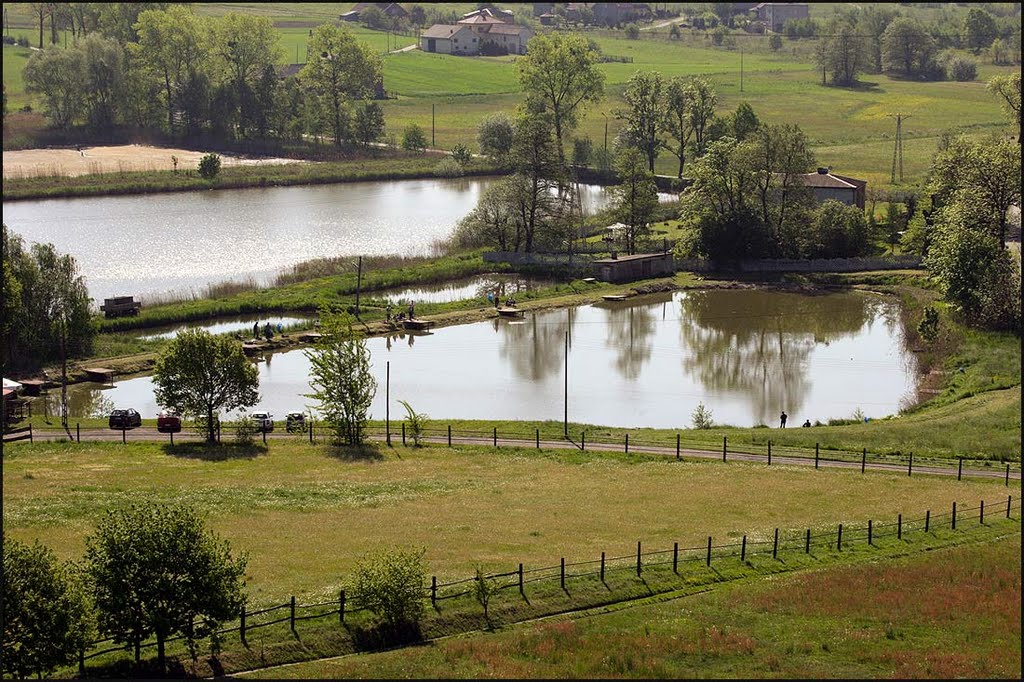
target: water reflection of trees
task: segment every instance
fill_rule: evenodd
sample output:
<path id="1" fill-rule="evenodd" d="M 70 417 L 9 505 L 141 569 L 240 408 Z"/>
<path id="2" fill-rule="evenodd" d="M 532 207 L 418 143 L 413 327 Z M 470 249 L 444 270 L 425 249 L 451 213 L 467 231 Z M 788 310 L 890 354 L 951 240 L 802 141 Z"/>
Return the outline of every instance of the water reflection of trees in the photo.
<path id="1" fill-rule="evenodd" d="M 800 414 L 813 378 L 807 375 L 809 355 L 817 343 L 827 344 L 836 339 L 856 333 L 880 311 L 881 301 L 858 295 L 808 296 L 765 291 L 705 291 L 691 293 L 681 299 L 680 332 L 684 346 L 693 350 L 683 360 L 683 369 L 709 390 L 740 393 L 752 401 L 754 416 L 758 422 L 772 424 L 783 409 L 796 417 Z M 891 324 L 891 312 L 886 312 L 885 324 Z"/>
<path id="2" fill-rule="evenodd" d="M 620 374 L 627 379 L 634 379 L 638 377 L 645 363 L 650 359 L 652 351 L 652 337 L 655 330 L 655 313 L 661 307 L 652 303 L 651 305 L 633 305 L 623 306 L 613 305 L 605 309 L 606 316 L 607 336 L 606 345 L 616 351 L 616 366 Z"/>
<path id="3" fill-rule="evenodd" d="M 69 416 L 76 418 L 106 418 L 115 407 L 113 400 L 105 395 L 103 389 L 90 387 L 80 384 L 68 387 L 67 391 Z M 45 410 L 50 415 L 59 415 L 61 398 L 59 388 L 50 390 L 41 395 L 33 401 L 33 413 L 42 414 Z"/>
<path id="4" fill-rule="evenodd" d="M 532 381 L 541 381 L 561 371 L 564 363 L 565 333 L 573 328 L 576 318 L 574 309 L 568 309 L 555 313 L 530 315 L 523 323 L 508 323 L 495 321 L 501 336 L 501 352 L 509 361 L 515 372 L 519 377 Z"/>

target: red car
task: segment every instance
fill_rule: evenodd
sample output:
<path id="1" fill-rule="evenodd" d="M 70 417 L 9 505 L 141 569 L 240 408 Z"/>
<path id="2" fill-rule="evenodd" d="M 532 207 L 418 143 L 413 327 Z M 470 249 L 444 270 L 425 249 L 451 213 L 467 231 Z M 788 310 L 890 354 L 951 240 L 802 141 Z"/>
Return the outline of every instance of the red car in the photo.
<path id="1" fill-rule="evenodd" d="M 159 433 L 176 433 L 180 432 L 182 427 L 180 417 L 175 413 L 171 411 L 164 411 L 159 414 L 157 420 L 157 428 Z"/>

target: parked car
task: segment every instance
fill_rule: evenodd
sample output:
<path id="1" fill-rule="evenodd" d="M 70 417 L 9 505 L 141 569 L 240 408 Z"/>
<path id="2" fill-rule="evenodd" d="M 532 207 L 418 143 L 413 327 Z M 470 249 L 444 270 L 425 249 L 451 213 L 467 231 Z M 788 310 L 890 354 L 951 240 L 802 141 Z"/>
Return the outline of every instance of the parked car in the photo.
<path id="1" fill-rule="evenodd" d="M 274 426 L 273 415 L 268 412 L 253 412 L 250 416 L 251 419 L 257 432 L 269 432 L 274 430 Z"/>
<path id="2" fill-rule="evenodd" d="M 182 425 L 180 416 L 170 410 L 165 410 L 158 415 L 157 422 L 157 430 L 161 433 L 177 433 L 181 431 Z"/>
<path id="3" fill-rule="evenodd" d="M 126 409 L 117 409 L 113 410 L 109 417 L 109 428 L 114 429 L 130 429 L 141 426 L 141 416 L 135 409 L 130 408 Z"/>
<path id="4" fill-rule="evenodd" d="M 306 432 L 305 414 L 301 412 L 289 412 L 286 417 L 286 430 L 289 432 Z"/>

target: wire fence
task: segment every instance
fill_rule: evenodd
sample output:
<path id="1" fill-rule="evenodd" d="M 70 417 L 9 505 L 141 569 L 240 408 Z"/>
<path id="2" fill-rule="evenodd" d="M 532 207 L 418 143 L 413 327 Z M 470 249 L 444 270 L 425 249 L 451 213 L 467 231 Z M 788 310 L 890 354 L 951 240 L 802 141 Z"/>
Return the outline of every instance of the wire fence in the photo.
<path id="1" fill-rule="evenodd" d="M 363 433 L 367 440 L 393 445 L 431 444 L 529 448 L 573 448 L 583 451 L 616 452 L 666 456 L 681 461 L 685 458 L 720 458 L 723 462 L 740 461 L 763 463 L 770 465 L 812 465 L 816 468 L 881 471 L 926 474 L 956 475 L 959 481 L 965 478 L 1002 478 L 1006 486 L 1021 480 L 1021 463 L 960 457 L 952 458 L 899 453 L 871 452 L 865 447 L 858 450 L 831 447 L 780 445 L 767 438 L 762 442 L 748 441 L 723 435 L 715 442 L 715 436 L 695 437 L 692 432 L 641 436 L 625 431 L 617 433 L 608 430 L 592 431 L 547 427 L 508 429 L 474 429 L 431 423 L 415 432 L 406 422 L 391 422 L 385 426 L 369 426 Z M 165 441 L 170 445 L 201 441 L 204 435 L 194 430 L 183 430 L 177 433 L 160 433 L 150 426 L 132 429 L 86 430 L 84 441 L 120 439 L 122 443 Z M 256 434 L 256 441 L 265 445 L 284 439 L 305 439 L 312 444 L 330 443 L 334 436 L 327 425 L 310 420 L 293 433 L 284 429 Z M 82 427 L 77 423 L 74 428 L 58 429 L 22 428 L 4 434 L 3 443 L 21 440 L 67 440 L 83 443 Z M 231 432 L 225 434 L 218 428 L 216 440 L 232 439 Z"/>
<path id="2" fill-rule="evenodd" d="M 610 574 L 635 573 L 637 577 L 654 568 L 671 566 L 673 573 L 680 577 L 687 569 L 710 568 L 718 561 L 738 558 L 742 563 L 757 555 L 779 560 L 780 555 L 798 552 L 808 554 L 818 550 L 841 552 L 855 545 L 873 546 L 877 539 L 895 537 L 899 540 L 912 533 L 929 533 L 942 529 L 967 531 L 991 527 L 1000 520 L 1013 518 L 1013 511 L 1020 508 L 1020 501 L 1010 496 L 995 503 L 982 501 L 976 506 L 965 506 L 952 503 L 950 510 L 937 513 L 927 510 L 923 516 L 905 518 L 901 513 L 894 520 L 879 523 L 872 519 L 861 525 L 839 524 L 833 528 L 775 529 L 769 539 L 757 540 L 745 535 L 738 541 L 715 542 L 709 535 L 706 543 L 683 547 L 676 543 L 670 548 L 646 550 L 639 540 L 635 552 L 614 556 L 602 552 L 600 558 L 568 562 L 563 556 L 557 564 L 527 568 L 520 562 L 514 570 L 444 581 L 433 575 L 428 584 L 419 585 L 423 596 L 436 611 L 437 603 L 474 594 L 477 581 L 486 581 L 497 591 L 516 589 L 523 600 L 527 602 L 527 586 L 559 580 L 560 590 L 566 590 L 567 581 L 598 577 L 603 583 Z M 287 622 L 294 633 L 297 622 L 332 617 L 342 626 L 351 615 L 374 610 L 371 605 L 349 598 L 343 588 L 336 599 L 301 605 L 293 595 L 287 602 L 252 610 L 242 607 L 237 620 L 221 628 L 210 628 L 219 636 L 237 633 L 245 645 L 248 632 Z M 79 654 L 79 669 L 84 675 L 85 661 L 114 652 L 146 649 L 157 646 L 155 639 L 142 642 L 118 642 L 109 637 L 95 642 Z M 183 640 L 185 635 L 165 639 L 165 643 Z"/>

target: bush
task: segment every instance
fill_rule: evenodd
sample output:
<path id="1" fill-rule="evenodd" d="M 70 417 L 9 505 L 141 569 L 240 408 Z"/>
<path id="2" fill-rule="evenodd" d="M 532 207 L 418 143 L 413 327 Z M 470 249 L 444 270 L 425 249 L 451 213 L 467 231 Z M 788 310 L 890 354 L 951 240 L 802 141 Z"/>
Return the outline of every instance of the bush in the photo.
<path id="1" fill-rule="evenodd" d="M 433 172 L 435 176 L 449 178 L 460 177 L 464 175 L 464 169 L 460 163 L 450 157 L 443 158 L 434 168 Z"/>
<path id="2" fill-rule="evenodd" d="M 627 38 L 633 40 L 638 39 L 640 31 L 638 26 L 634 22 L 626 25 L 624 30 Z"/>
<path id="3" fill-rule="evenodd" d="M 242 445 L 253 445 L 256 429 L 253 420 L 246 415 L 242 415 L 236 422 L 235 433 L 236 442 Z"/>
<path id="4" fill-rule="evenodd" d="M 402 145 L 404 150 L 422 152 L 426 149 L 427 143 L 424 131 L 417 124 L 412 124 L 405 129 L 403 134 Z"/>
<path id="5" fill-rule="evenodd" d="M 917 330 L 921 337 L 928 341 L 934 340 L 938 336 L 939 318 L 937 310 L 931 306 L 926 306 L 923 311 L 923 315 L 921 320 L 918 325 Z"/>
<path id="6" fill-rule="evenodd" d="M 954 57 L 948 62 L 947 69 L 948 79 L 960 82 L 974 81 L 977 76 L 977 64 L 972 60 L 961 57 Z"/>
<path id="7" fill-rule="evenodd" d="M 354 572 L 350 592 L 355 601 L 364 606 L 378 618 L 376 628 L 382 643 L 397 643 L 401 641 L 413 641 L 420 638 L 419 624 L 424 612 L 424 588 L 426 568 L 423 560 L 425 549 L 384 551 L 364 558 L 357 565 Z"/>
<path id="8" fill-rule="evenodd" d="M 691 414 L 691 417 L 694 428 L 701 429 L 711 429 L 714 424 L 712 417 L 712 411 L 705 406 L 701 401 Z"/>
<path id="9" fill-rule="evenodd" d="M 218 154 L 212 153 L 208 153 L 201 158 L 198 165 L 198 172 L 201 177 L 207 180 L 213 180 L 218 174 L 221 168 L 221 160 Z"/>
<path id="10" fill-rule="evenodd" d="M 451 158 L 460 164 L 465 165 L 471 162 L 472 158 L 472 154 L 467 146 L 460 143 L 458 143 L 451 148 Z"/>
<path id="11" fill-rule="evenodd" d="M 406 422 L 415 446 L 419 447 L 426 430 L 426 424 L 429 417 L 426 413 L 416 413 L 407 401 L 399 400 L 400 404 L 406 409 L 407 417 Z"/>
<path id="12" fill-rule="evenodd" d="M 772 51 L 777 51 L 781 49 L 782 45 L 782 38 L 780 34 L 774 33 L 769 37 L 768 42 L 769 46 Z"/>
<path id="13" fill-rule="evenodd" d="M 17 38 L 16 42 L 18 46 L 28 48 L 30 45 L 29 41 L 25 36 L 21 36 Z"/>
<path id="14" fill-rule="evenodd" d="M 4 45 L 15 45 L 17 40 L 12 36 L 6 35 L 2 37 L 2 41 Z"/>

